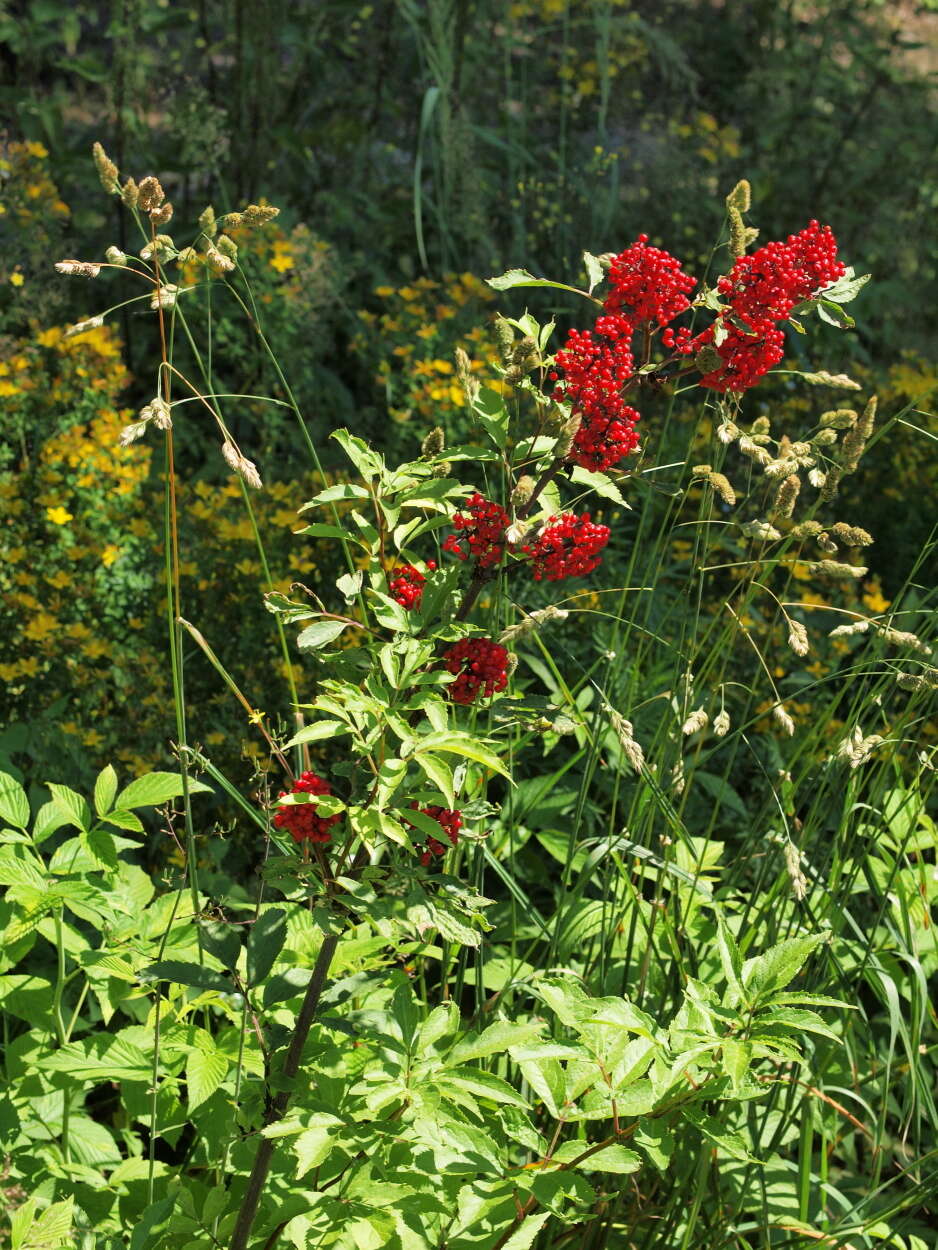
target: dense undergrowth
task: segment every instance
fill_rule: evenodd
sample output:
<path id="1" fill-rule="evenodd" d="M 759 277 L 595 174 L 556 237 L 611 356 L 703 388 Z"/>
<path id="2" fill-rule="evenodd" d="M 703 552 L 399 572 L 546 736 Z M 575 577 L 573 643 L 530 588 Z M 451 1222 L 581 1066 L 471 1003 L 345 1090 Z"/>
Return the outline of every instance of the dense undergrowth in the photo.
<path id="1" fill-rule="evenodd" d="M 732 192 L 708 285 L 642 238 L 614 257 L 583 256 L 584 287 L 512 270 L 490 282 L 504 312 L 456 353 L 447 383 L 454 416 L 402 462 L 342 428 L 332 433 L 346 465 L 325 470 L 270 338 L 247 256 L 276 254 L 276 209 L 204 210 L 191 244 L 178 243 L 158 180 L 126 181 L 100 149 L 97 171 L 142 231 L 139 247 L 57 264 L 62 273 L 142 304 L 156 354 L 152 397 L 137 413 L 117 408 L 123 377 L 108 321 L 52 332 L 23 350 L 23 382 L 43 363 L 86 398 L 82 424 L 63 419 L 55 389 L 20 384 L 21 446 L 8 494 L 33 492 L 61 543 L 45 547 L 49 584 L 87 548 L 100 576 L 140 567 L 141 627 L 154 641 L 153 676 L 129 654 L 106 724 L 138 779 L 103 768 L 89 798 L 43 773 L 3 781 L 4 1195 L 13 1246 L 318 1246 L 459 1248 L 837 1245 L 922 1250 L 933 1233 L 935 886 L 932 536 L 884 598 L 876 575 L 876 537 L 861 524 L 866 467 L 898 437 L 929 438 L 912 402 L 884 412 L 854 377 L 786 361 L 776 325 L 851 327 L 847 304 L 864 289 L 816 222 L 781 244 L 753 244 L 747 183 Z M 119 595 L 99 622 L 90 592 L 30 604 L 11 666 L 39 647 L 36 676 L 49 682 L 113 653 L 129 624 Z M 248 338 L 277 376 L 278 394 L 232 394 L 215 379 L 214 308 L 223 298 L 243 310 Z M 271 489 L 243 406 L 273 402 L 294 423 L 310 459 Z M 253 593 L 207 557 L 227 527 L 252 543 Z M 171 771 L 134 742 L 129 713 L 151 706 L 174 755 Z M 576 328 L 563 338 L 514 301 L 528 287 L 562 301 Z M 232 474 L 222 490 L 185 450 L 190 428 Z M 10 568 L 29 573 L 40 513 L 12 507 L 25 555 Z M 423 376 L 405 365 L 381 376 L 418 412 Z M 780 414 L 751 389 L 771 368 L 788 401 Z M 163 511 L 159 537 L 133 527 L 138 497 Z M 223 699 L 241 721 L 235 741 L 214 726 Z M 30 404 L 59 430 L 36 447 Z M 464 274 L 460 307 L 487 302 Z M 62 633 L 75 644 L 68 653 L 41 645 Z M 247 779 L 237 746 L 248 738 L 253 771 Z M 305 475 L 314 494 L 295 515 Z"/>

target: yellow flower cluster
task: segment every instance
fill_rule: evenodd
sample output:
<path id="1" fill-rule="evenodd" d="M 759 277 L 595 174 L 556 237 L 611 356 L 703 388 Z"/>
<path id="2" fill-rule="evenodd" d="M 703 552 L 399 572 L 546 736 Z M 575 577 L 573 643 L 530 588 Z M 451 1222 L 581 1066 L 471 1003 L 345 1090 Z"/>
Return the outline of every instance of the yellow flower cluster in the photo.
<path id="1" fill-rule="evenodd" d="M 436 421 L 441 411 L 466 404 L 463 391 L 456 379 L 452 353 L 457 344 L 462 344 L 470 356 L 474 371 L 483 371 L 500 360 L 494 335 L 479 324 L 484 307 L 492 302 L 495 293 L 471 273 L 447 274 L 441 282 L 423 276 L 398 288 L 387 285 L 376 286 L 374 294 L 381 304 L 382 311 L 361 310 L 358 315 L 361 327 L 351 346 L 374 371 L 375 382 L 387 398 L 388 411 L 396 421 L 405 422 L 416 416 Z"/>

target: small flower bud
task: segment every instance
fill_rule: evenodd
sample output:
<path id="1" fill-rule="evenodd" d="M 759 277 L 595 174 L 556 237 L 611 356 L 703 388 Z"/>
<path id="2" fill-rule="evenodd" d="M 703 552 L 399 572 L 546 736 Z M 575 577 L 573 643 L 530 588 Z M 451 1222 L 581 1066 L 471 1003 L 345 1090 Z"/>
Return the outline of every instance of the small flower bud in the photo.
<path id="1" fill-rule="evenodd" d="M 124 205 L 131 209 L 135 208 L 138 204 L 139 190 L 136 183 L 133 178 L 128 178 L 121 191 L 121 198 Z"/>
<path id="2" fill-rule="evenodd" d="M 108 247 L 105 253 L 106 259 L 110 264 L 122 267 L 127 265 L 128 261 L 127 255 L 117 247 L 112 245 Z"/>
<path id="3" fill-rule="evenodd" d="M 815 520 L 807 520 L 793 527 L 789 534 L 796 540 L 801 541 L 818 537 L 822 531 L 822 527 L 821 523 Z"/>

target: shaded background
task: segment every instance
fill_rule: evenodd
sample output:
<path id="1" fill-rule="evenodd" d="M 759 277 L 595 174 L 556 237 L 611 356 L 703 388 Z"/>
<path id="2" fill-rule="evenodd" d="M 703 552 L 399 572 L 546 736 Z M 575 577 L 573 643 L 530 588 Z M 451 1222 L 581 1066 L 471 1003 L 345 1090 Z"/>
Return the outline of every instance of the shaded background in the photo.
<path id="1" fill-rule="evenodd" d="M 811 216 L 833 223 L 845 259 L 874 278 L 851 309 L 858 326 L 846 335 L 818 323 L 807 340 L 789 335 L 795 365 L 847 370 L 891 412 L 913 402 L 926 427 L 935 371 L 938 172 L 935 79 L 938 15 L 934 4 L 736 1 L 680 3 L 449 0 L 275 5 L 266 1 L 89 4 L 36 0 L 0 10 L 2 145 L 0 164 L 0 473 L 5 559 L 0 579 L 0 675 L 7 693 L 0 752 L 85 772 L 117 750 L 125 767 L 143 769 L 170 721 L 161 607 L 160 454 L 140 446 L 118 455 L 115 433 L 153 393 L 154 340 L 150 314 L 121 309 L 88 335 L 64 340 L 62 328 L 124 298 L 113 284 L 58 279 L 51 265 L 62 256 L 100 257 L 109 244 L 133 248 L 128 215 L 101 191 L 89 154 L 99 139 L 127 177 L 157 173 L 175 205 L 172 235 L 186 243 L 206 202 L 220 213 L 265 198 L 283 211 L 239 256 L 314 437 L 329 458 L 328 431 L 344 423 L 395 454 L 411 454 L 429 428 L 459 415 L 451 352 L 461 342 L 481 362 L 495 358 L 490 323 L 495 300 L 481 280 L 511 265 L 575 283 L 582 251 L 620 250 L 642 230 L 702 275 L 722 227 L 724 195 L 741 176 L 750 179 L 761 240 L 799 230 Z M 261 593 L 250 528 L 211 431 L 193 415 L 180 444 L 184 497 L 185 593 L 193 618 L 220 634 L 253 697 L 282 707 L 287 696 L 265 613 L 252 625 L 243 606 Z M 297 508 L 310 493 L 295 428 L 279 408 L 245 403 L 228 411 L 232 429 L 270 487 L 258 501 L 277 584 L 327 576 L 329 556 L 293 539 Z M 866 472 L 861 517 L 876 532 L 878 580 L 864 588 L 874 605 L 889 599 L 922 547 L 931 525 L 928 509 L 909 505 L 934 489 L 932 444 L 900 428 Z M 281 384 L 233 301 L 219 293 L 196 331 L 211 321 L 217 390 L 283 396 Z M 195 661 L 193 687 L 220 743 L 231 730 L 215 675 L 206 669 L 204 698 Z M 800 411 L 785 383 L 769 380 L 747 399 L 751 412 Z M 129 744 L 121 727 L 128 697 L 150 727 Z M 571 308 L 557 307 L 562 330 Z"/>

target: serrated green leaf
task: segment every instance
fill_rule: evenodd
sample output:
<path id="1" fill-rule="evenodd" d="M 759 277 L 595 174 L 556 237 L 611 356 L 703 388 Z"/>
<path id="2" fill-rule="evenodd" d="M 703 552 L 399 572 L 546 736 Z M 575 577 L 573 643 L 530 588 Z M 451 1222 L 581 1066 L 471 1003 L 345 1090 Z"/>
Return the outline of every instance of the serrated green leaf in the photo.
<path id="1" fill-rule="evenodd" d="M 205 990 L 213 990 L 223 993 L 231 992 L 231 983 L 221 974 L 203 965 L 185 961 L 169 959 L 157 961 L 141 971 L 139 977 L 141 981 L 164 981 Z"/>
<path id="2" fill-rule="evenodd" d="M 419 756 L 428 751 L 435 753 L 439 752 L 456 754 L 464 758 L 473 760 L 510 780 L 510 776 L 505 766 L 496 754 L 477 739 L 467 734 L 463 735 L 443 732 L 431 734 L 419 739 L 415 754 Z"/>
<path id="3" fill-rule="evenodd" d="M 597 1171 L 618 1174 L 628 1174 L 640 1170 L 642 1163 L 641 1156 L 634 1151 L 618 1144 L 611 1144 L 590 1155 L 576 1166 L 588 1171 Z M 554 1154 L 554 1159 L 559 1163 L 570 1164 L 589 1149 L 588 1143 L 581 1141 L 564 1142 Z"/>
<path id="4" fill-rule="evenodd" d="M 541 1230 L 551 1217 L 551 1212 L 547 1211 L 528 1215 L 504 1243 L 502 1250 L 529 1250 Z"/>
<path id="5" fill-rule="evenodd" d="M 52 801 L 62 818 L 62 824 L 70 824 L 82 830 L 86 830 L 91 826 L 92 816 L 90 808 L 86 800 L 76 792 L 66 786 L 54 783 L 46 783 L 52 797 Z"/>
<path id="6" fill-rule="evenodd" d="M 99 774 L 95 782 L 94 795 L 95 810 L 99 816 L 104 816 L 111 809 L 117 790 L 117 775 L 112 765 L 108 764 Z"/>
<path id="7" fill-rule="evenodd" d="M 190 1051 L 186 1066 L 186 1078 L 189 1110 L 191 1111 L 211 1096 L 221 1084 L 227 1074 L 229 1063 L 228 1058 L 220 1051 L 197 1048 Z"/>
<path id="8" fill-rule="evenodd" d="M 0 771 L 0 820 L 13 827 L 25 830 L 28 826 L 30 815 L 30 809 L 27 796 L 21 785 L 13 777 Z"/>

